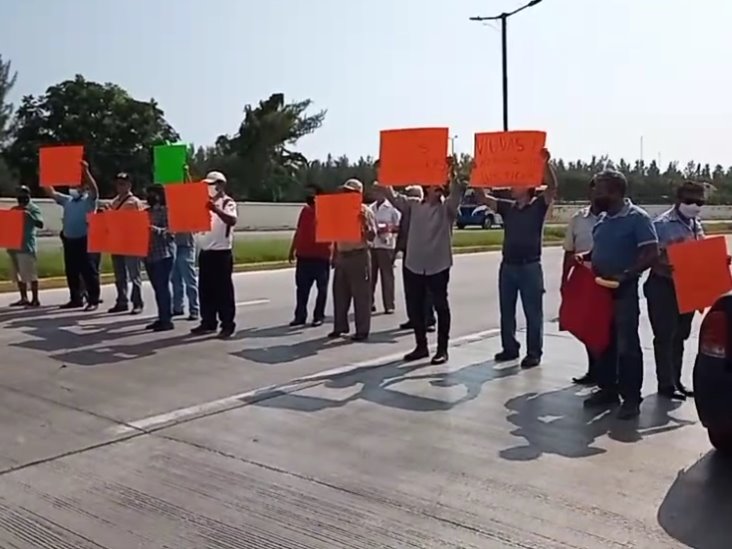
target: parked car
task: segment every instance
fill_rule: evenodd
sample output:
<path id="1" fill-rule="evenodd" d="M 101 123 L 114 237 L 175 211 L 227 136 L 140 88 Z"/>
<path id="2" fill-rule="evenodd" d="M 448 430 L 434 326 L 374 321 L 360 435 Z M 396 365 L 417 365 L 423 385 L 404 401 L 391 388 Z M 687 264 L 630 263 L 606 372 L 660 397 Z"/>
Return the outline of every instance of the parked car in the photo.
<path id="1" fill-rule="evenodd" d="M 707 430 L 710 442 L 720 453 L 732 456 L 732 295 L 725 295 L 714 304 L 703 319 L 699 334 L 699 348 L 693 372 L 695 401 L 701 423 Z"/>
<path id="2" fill-rule="evenodd" d="M 477 226 L 486 229 L 502 226 L 502 221 L 501 216 L 486 206 L 478 205 L 472 195 L 472 190 L 469 190 L 459 208 L 456 223 L 457 229 L 462 229 L 472 226 Z"/>

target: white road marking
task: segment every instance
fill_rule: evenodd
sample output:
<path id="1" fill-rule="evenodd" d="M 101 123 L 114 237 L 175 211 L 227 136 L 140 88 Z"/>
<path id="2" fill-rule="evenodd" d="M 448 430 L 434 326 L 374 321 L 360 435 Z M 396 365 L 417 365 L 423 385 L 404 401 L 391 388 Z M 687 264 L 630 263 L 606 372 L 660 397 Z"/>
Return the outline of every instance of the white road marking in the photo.
<path id="1" fill-rule="evenodd" d="M 238 307 L 252 306 L 257 305 L 270 303 L 270 299 L 258 299 L 254 300 L 237 302 L 236 305 Z"/>
<path id="2" fill-rule="evenodd" d="M 322 379 L 340 375 L 344 375 L 359 369 L 375 368 L 400 359 L 404 356 L 404 351 L 379 357 L 319 372 L 283 383 L 262 387 L 226 397 L 138 420 L 114 427 L 109 430 L 113 435 L 125 435 L 135 432 L 155 430 L 163 426 L 169 426 L 184 421 L 243 406 L 250 402 L 259 400 L 265 396 L 275 393 L 287 394 L 317 383 Z M 451 345 L 463 345 L 499 335 L 500 329 L 492 329 L 469 334 L 451 340 Z"/>

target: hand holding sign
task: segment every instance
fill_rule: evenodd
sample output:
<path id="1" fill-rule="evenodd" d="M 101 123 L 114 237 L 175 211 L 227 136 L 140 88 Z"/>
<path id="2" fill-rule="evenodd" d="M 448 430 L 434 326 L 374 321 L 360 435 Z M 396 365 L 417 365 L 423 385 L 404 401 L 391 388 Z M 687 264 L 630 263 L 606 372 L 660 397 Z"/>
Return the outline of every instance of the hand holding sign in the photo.
<path id="1" fill-rule="evenodd" d="M 542 185 L 546 164 L 550 159 L 549 151 L 545 147 L 546 133 L 537 131 L 515 131 L 507 132 L 479 133 L 475 135 L 475 146 L 474 165 L 471 175 L 471 187 L 536 187 Z"/>

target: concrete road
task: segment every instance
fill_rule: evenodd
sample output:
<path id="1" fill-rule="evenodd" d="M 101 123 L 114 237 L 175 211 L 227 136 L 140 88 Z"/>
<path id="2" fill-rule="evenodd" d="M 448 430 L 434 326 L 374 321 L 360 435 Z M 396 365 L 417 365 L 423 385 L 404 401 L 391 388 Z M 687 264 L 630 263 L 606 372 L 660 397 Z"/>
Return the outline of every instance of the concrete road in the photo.
<path id="1" fill-rule="evenodd" d="M 412 345 L 411 336 L 395 329 L 404 314 L 376 316 L 372 341 L 363 345 L 325 339 L 329 326 L 294 330 L 285 326 L 292 316 L 292 271 L 237 274 L 238 335 L 230 342 L 188 337 L 184 321 L 171 333 L 156 337 L 141 330 L 148 318 L 60 312 L 52 307 L 65 299 L 63 290 L 45 292 L 43 311 L 0 311 L 0 339 L 4 355 L 0 372 L 0 548 L 202 548 L 473 548 L 728 547 L 732 530 L 727 519 L 732 472 L 712 456 L 691 402 L 674 406 L 650 396 L 637 423 L 621 424 L 609 413 L 589 414 L 581 409 L 581 393 L 568 382 L 586 368 L 583 349 L 551 323 L 558 306 L 559 249 L 546 249 L 546 358 L 541 369 L 523 373 L 512 364 L 498 368 L 490 358 L 499 350 L 496 288 L 498 253 L 459 256 L 452 274 L 453 346 L 449 367 L 403 366 L 397 358 Z M 647 351 L 646 393 L 653 393 L 652 361 Z M 644 318 L 643 339 L 647 348 L 651 338 Z M 697 342 L 691 341 L 687 352 L 690 363 Z M 113 292 L 106 288 L 105 303 L 112 303 Z M 12 296 L 0 296 L 1 308 Z"/>

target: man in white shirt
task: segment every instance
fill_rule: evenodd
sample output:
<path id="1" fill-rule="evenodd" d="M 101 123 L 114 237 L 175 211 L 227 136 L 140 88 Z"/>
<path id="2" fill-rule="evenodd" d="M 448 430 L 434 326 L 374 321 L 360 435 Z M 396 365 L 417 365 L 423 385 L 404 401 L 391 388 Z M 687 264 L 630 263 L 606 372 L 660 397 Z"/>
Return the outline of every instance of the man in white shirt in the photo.
<path id="1" fill-rule="evenodd" d="M 210 200 L 208 207 L 211 212 L 211 231 L 197 235 L 199 254 L 198 258 L 199 270 L 199 291 L 201 324 L 192 330 L 193 335 L 202 335 L 215 333 L 220 324 L 219 339 L 228 339 L 234 334 L 236 308 L 233 281 L 233 234 L 237 219 L 237 206 L 235 201 L 225 193 L 226 177 L 220 172 L 209 172 L 203 181 L 208 185 Z"/>
<path id="2" fill-rule="evenodd" d="M 395 286 L 394 269 L 396 238 L 398 232 L 401 214 L 385 197 L 381 197 L 371 205 L 377 227 L 377 234 L 371 244 L 371 278 L 372 300 L 372 312 L 376 312 L 375 301 L 375 292 L 377 283 L 380 275 L 381 280 L 382 298 L 385 313 L 389 315 L 394 313 L 395 307 Z"/>

